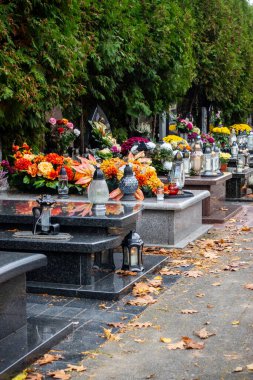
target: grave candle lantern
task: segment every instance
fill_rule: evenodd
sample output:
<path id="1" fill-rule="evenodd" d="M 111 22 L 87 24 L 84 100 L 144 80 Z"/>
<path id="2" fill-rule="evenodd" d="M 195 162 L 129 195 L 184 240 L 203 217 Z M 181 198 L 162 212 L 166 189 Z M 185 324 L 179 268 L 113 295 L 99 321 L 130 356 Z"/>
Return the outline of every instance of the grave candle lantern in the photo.
<path id="1" fill-rule="evenodd" d="M 109 197 L 109 190 L 102 171 L 99 167 L 96 167 L 96 169 L 93 176 L 93 179 L 88 189 L 88 197 L 89 201 L 93 204 L 93 209 L 97 214 L 99 213 L 104 214 L 106 209 L 105 203 L 108 201 Z"/>
<path id="2" fill-rule="evenodd" d="M 136 272 L 140 272 L 144 270 L 142 257 L 143 247 L 143 241 L 138 233 L 131 231 L 124 239 L 122 242 L 123 257 L 123 261 L 122 270 L 127 270 Z"/>

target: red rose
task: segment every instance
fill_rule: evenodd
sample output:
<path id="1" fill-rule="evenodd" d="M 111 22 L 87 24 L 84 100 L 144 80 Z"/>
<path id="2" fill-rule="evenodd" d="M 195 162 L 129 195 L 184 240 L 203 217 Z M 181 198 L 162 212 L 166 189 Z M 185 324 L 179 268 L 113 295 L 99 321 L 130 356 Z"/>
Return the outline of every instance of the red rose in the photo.
<path id="1" fill-rule="evenodd" d="M 57 129 L 60 134 L 64 133 L 64 128 L 62 127 L 60 127 Z"/>

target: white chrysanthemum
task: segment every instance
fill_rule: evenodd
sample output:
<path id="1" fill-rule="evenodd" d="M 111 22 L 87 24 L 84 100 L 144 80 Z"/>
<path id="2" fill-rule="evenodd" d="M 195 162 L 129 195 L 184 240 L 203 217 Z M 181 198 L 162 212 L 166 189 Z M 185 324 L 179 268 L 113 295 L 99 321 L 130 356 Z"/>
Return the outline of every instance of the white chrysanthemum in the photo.
<path id="1" fill-rule="evenodd" d="M 80 135 L 80 131 L 79 130 L 75 128 L 73 131 L 74 134 L 78 137 Z"/>
<path id="2" fill-rule="evenodd" d="M 172 168 L 172 162 L 168 161 L 164 161 L 166 162 L 163 162 L 163 169 L 166 170 L 171 170 Z"/>
<path id="3" fill-rule="evenodd" d="M 161 150 L 165 150 L 168 151 L 172 150 L 172 145 L 169 143 L 163 143 L 160 147 Z"/>
<path id="4" fill-rule="evenodd" d="M 147 142 L 146 145 L 149 150 L 155 149 L 156 148 L 156 144 L 150 141 L 151 142 Z"/>

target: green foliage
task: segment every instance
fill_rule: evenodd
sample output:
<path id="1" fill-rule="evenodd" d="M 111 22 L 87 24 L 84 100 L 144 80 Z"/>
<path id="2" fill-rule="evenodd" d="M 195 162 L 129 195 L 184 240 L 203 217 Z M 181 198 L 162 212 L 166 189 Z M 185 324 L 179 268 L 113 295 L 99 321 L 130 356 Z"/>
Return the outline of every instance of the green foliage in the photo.
<path id="1" fill-rule="evenodd" d="M 2 137 L 4 145 L 10 146 L 14 135 L 19 144 L 25 137 L 29 143 L 40 139 L 45 125 L 45 112 L 50 110 L 58 104 L 64 107 L 71 104 L 77 96 L 81 95 L 85 89 L 78 79 L 85 76 L 85 67 L 83 63 L 84 55 L 88 48 L 87 43 L 79 38 L 79 24 L 81 13 L 79 1 L 57 0 L 47 1 L 39 0 L 35 1 L 27 0 L 22 1 L 16 0 L 8 1 L 1 1 L 0 12 L 0 131 L 5 131 Z"/>
<path id="2" fill-rule="evenodd" d="M 150 3 L 139 0 L 109 0 L 103 2 L 96 0 L 85 2 L 82 22 L 84 30 L 93 44 L 93 48 L 87 58 L 88 77 L 87 86 L 87 93 L 84 97 L 84 104 L 90 107 L 95 106 L 98 101 L 109 115 L 113 127 L 125 127 L 130 124 L 130 117 L 136 118 L 141 114 L 149 116 L 154 113 L 164 110 L 175 97 L 183 94 L 190 85 L 194 72 L 194 62 L 192 54 L 192 26 L 193 22 L 190 11 L 182 8 L 182 1 L 169 0 L 154 0 Z"/>
<path id="3" fill-rule="evenodd" d="M 253 18 L 252 7 L 248 4 L 247 0 L 192 0 L 191 5 L 192 11 L 195 19 L 200 21 L 196 25 L 195 40 L 196 76 L 188 93 L 189 103 L 187 111 L 193 111 L 196 106 L 195 113 L 199 111 L 200 107 L 204 106 L 208 108 L 212 105 L 214 109 L 221 109 L 227 120 L 233 118 L 233 114 L 239 113 L 242 115 L 248 113 L 252 104 L 253 96 L 252 80 L 253 78 L 253 51 L 252 28 Z"/>

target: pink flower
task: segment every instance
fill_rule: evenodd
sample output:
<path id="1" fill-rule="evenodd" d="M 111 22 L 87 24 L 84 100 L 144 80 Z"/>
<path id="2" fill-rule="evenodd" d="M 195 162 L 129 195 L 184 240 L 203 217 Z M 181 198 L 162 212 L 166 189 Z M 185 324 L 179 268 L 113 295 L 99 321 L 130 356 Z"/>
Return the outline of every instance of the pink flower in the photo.
<path id="1" fill-rule="evenodd" d="M 56 119 L 54 118 L 50 118 L 49 121 L 50 124 L 55 125 L 56 123 Z"/>
<path id="2" fill-rule="evenodd" d="M 192 130 L 193 128 L 193 124 L 190 122 L 188 122 L 187 126 L 188 130 Z"/>
<path id="3" fill-rule="evenodd" d="M 67 128 L 71 129 L 75 128 L 74 127 L 73 123 L 69 122 L 66 124 Z"/>
<path id="4" fill-rule="evenodd" d="M 216 140 L 212 137 L 209 137 L 208 140 L 209 143 L 214 143 L 215 141 Z"/>

